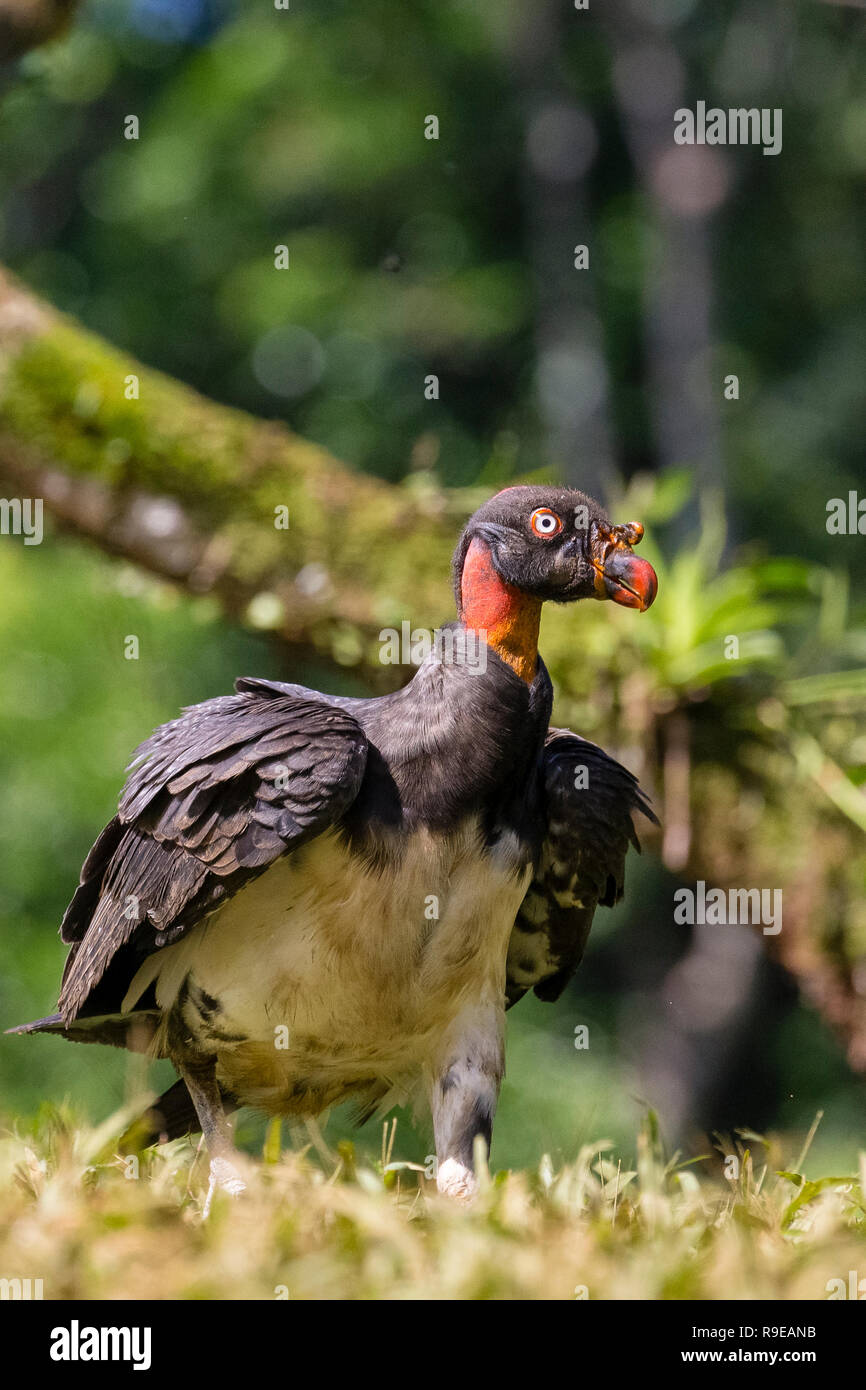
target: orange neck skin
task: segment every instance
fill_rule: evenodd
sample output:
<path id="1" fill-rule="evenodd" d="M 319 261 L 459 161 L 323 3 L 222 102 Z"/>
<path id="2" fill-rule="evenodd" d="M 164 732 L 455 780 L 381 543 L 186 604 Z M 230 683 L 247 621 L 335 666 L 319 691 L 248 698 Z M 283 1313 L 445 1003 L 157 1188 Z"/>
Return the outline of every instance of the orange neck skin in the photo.
<path id="1" fill-rule="evenodd" d="M 461 578 L 461 620 L 465 628 L 477 631 L 502 660 L 509 664 L 525 683 L 532 684 L 537 668 L 539 627 L 542 602 L 504 581 L 496 572 L 487 546 L 478 539 L 473 539 L 466 553 Z"/>

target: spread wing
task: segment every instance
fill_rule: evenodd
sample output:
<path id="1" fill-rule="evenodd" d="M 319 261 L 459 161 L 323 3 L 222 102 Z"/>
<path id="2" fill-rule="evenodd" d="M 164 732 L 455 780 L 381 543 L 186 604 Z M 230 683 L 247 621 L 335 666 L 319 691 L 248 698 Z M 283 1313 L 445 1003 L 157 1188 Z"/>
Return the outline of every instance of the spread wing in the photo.
<path id="1" fill-rule="evenodd" d="M 546 829 L 538 867 L 519 910 L 509 943 L 506 992 L 508 1008 L 532 988 L 541 1000 L 556 1001 L 580 963 L 597 905 L 612 906 L 622 898 L 626 855 L 630 844 L 641 851 L 632 816 L 637 811 L 659 824 L 634 776 L 596 745 L 566 730 L 549 730 L 540 766 Z"/>
<path id="2" fill-rule="evenodd" d="M 65 969 L 59 1007 L 64 1025 L 81 1016 L 115 1012 L 137 967 L 148 954 L 172 942 L 280 856 L 304 843 L 337 821 L 356 797 L 365 771 L 367 739 L 353 716 L 311 692 L 284 694 L 262 682 L 237 682 L 241 692 L 189 708 L 176 720 L 161 727 L 136 751 L 116 817 L 99 836 L 83 867 L 80 884 L 64 916 L 60 937 L 72 945 Z"/>

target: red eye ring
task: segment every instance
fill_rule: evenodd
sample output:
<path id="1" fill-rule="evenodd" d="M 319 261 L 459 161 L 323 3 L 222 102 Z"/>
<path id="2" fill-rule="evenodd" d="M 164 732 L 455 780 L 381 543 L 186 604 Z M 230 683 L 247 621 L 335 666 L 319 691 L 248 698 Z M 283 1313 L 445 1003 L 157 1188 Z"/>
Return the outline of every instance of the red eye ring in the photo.
<path id="1" fill-rule="evenodd" d="M 544 539 L 549 539 L 561 532 L 563 524 L 560 518 L 551 510 L 547 508 L 537 508 L 530 517 L 530 527 L 535 535 Z"/>

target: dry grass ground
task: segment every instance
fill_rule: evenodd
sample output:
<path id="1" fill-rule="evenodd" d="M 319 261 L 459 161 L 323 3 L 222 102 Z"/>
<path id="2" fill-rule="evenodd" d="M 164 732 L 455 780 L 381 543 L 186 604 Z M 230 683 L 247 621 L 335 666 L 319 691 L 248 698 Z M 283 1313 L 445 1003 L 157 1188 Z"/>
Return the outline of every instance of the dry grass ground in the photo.
<path id="1" fill-rule="evenodd" d="M 208 1221 L 201 1218 L 207 1164 L 185 1140 L 143 1155 L 140 1166 L 113 1153 L 122 1116 L 95 1131 L 77 1123 L 68 1112 L 45 1114 L 27 1133 L 7 1125 L 0 1139 L 0 1278 L 42 1279 L 45 1299 L 568 1299 L 827 1299 L 829 1281 L 866 1271 L 866 1154 L 859 1175 L 808 1182 L 787 1170 L 784 1156 L 755 1136 L 740 1142 L 738 1179 L 699 1177 L 701 1166 L 664 1159 L 651 1115 L 638 1139 L 636 1166 L 627 1169 L 602 1143 L 582 1151 L 574 1163 L 556 1172 L 544 1158 L 536 1170 L 486 1176 L 478 1199 L 469 1210 L 441 1200 L 419 1170 L 392 1162 L 360 1162 L 351 1148 L 280 1152 L 278 1131 L 271 1127 L 261 1160 L 249 1161 L 249 1190 L 241 1200 L 219 1198 Z"/>

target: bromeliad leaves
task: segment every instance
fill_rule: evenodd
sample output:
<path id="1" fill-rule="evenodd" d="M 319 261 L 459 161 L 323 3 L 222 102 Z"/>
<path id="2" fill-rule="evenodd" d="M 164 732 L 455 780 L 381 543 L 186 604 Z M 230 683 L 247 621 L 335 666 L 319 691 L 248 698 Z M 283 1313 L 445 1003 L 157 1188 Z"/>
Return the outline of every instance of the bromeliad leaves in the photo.
<path id="1" fill-rule="evenodd" d="M 280 694 L 257 685 L 236 695 L 217 698 L 186 710 L 180 718 L 160 727 L 136 752 L 115 820 L 104 829 L 85 862 L 79 887 L 62 921 L 61 937 L 72 945 L 64 976 L 59 1009 L 67 1023 L 83 1011 L 107 1012 L 120 1006 L 112 991 L 98 990 L 119 951 L 131 949 L 137 957 L 177 940 L 189 927 L 279 857 L 336 822 L 356 797 L 366 765 L 367 740 L 356 720 L 348 713 L 311 696 Z"/>

